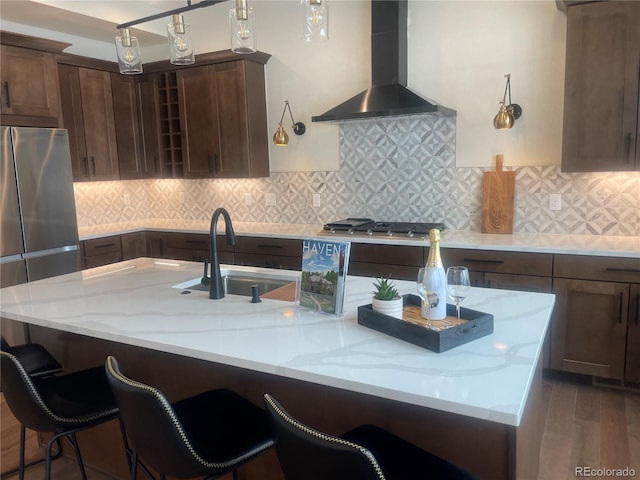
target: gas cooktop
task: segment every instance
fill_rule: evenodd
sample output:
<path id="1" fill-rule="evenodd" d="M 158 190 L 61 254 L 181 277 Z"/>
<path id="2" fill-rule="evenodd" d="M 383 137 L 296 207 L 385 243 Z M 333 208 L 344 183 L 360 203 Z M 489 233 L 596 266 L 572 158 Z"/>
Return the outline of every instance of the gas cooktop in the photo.
<path id="1" fill-rule="evenodd" d="M 412 237 L 415 235 L 427 235 L 431 229 L 444 230 L 444 223 L 422 222 L 415 223 L 409 222 L 377 221 L 367 218 L 347 218 L 338 221 L 325 224 L 323 228 L 330 233 L 345 232 L 349 234 L 357 234 L 380 235 L 393 236 L 398 234 Z"/>

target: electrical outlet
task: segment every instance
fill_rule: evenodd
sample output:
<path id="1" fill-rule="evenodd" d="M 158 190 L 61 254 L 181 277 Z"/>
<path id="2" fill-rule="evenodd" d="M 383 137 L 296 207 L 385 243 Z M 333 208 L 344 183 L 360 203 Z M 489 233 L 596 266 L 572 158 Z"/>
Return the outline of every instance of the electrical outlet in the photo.
<path id="1" fill-rule="evenodd" d="M 124 205 L 129 206 L 131 202 L 130 198 L 130 194 L 126 193 L 123 196 L 123 201 Z"/>
<path id="2" fill-rule="evenodd" d="M 265 202 L 267 206 L 275 206 L 277 202 L 276 201 L 276 195 L 273 193 L 266 193 L 265 196 Z"/>
<path id="3" fill-rule="evenodd" d="M 254 204 L 254 202 L 253 195 L 250 193 L 245 193 L 244 196 L 244 202 L 246 206 L 250 206 Z"/>
<path id="4" fill-rule="evenodd" d="M 559 194 L 550 194 L 549 199 L 549 206 L 550 210 L 555 211 L 557 211 L 561 210 L 562 206 L 562 202 L 561 195 Z"/>
<path id="5" fill-rule="evenodd" d="M 321 201 L 320 194 L 313 194 L 312 197 L 312 201 L 313 207 L 320 207 L 321 205 Z"/>

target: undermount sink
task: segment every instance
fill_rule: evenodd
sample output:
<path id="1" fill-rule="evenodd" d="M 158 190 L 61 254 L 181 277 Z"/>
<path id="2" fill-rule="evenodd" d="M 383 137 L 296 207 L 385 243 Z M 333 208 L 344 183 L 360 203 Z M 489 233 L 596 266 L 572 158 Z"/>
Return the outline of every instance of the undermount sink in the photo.
<path id="1" fill-rule="evenodd" d="M 259 290 L 259 294 L 262 295 L 282 287 L 295 283 L 297 279 L 295 277 L 287 278 L 275 278 L 270 276 L 266 276 L 247 274 L 231 273 L 222 276 L 225 292 L 225 294 L 245 296 L 252 297 L 252 292 L 251 287 L 257 285 Z M 209 291 L 209 285 L 202 285 L 200 277 L 174 286 L 174 288 L 185 290 L 202 291 Z"/>

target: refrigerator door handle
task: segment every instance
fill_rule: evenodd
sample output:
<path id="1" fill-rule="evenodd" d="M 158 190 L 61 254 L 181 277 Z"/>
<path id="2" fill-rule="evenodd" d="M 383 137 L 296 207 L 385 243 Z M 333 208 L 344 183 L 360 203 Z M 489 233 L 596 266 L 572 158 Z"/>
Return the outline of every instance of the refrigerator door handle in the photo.
<path id="1" fill-rule="evenodd" d="M 75 251 L 79 250 L 79 245 L 68 245 L 66 246 L 60 247 L 32 252 L 28 252 L 23 254 L 23 258 L 26 260 L 47 256 L 60 253 Z"/>

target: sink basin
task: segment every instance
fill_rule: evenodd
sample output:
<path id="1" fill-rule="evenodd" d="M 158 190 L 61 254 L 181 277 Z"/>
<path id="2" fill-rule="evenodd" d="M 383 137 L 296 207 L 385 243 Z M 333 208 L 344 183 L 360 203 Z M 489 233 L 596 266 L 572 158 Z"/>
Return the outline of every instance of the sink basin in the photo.
<path id="1" fill-rule="evenodd" d="M 260 296 L 272 291 L 286 286 L 296 282 L 296 278 L 275 278 L 268 276 L 264 276 L 249 274 L 239 274 L 235 273 L 222 276 L 225 292 L 225 294 L 247 296 L 252 296 L 251 286 L 258 285 Z M 183 290 L 205 291 L 209 292 L 209 286 L 202 285 L 200 279 L 196 279 L 173 286 Z"/>

